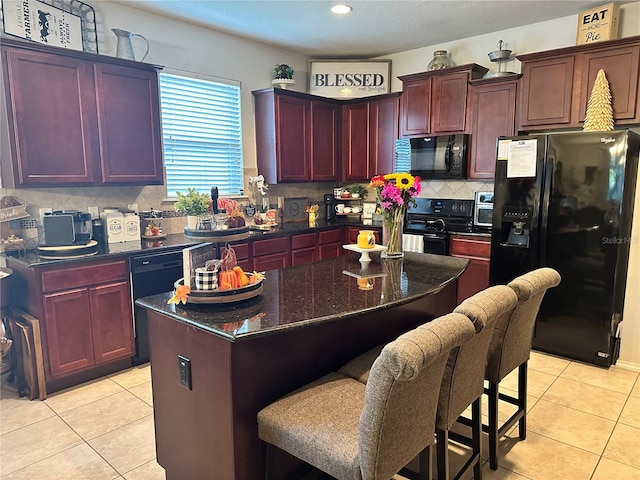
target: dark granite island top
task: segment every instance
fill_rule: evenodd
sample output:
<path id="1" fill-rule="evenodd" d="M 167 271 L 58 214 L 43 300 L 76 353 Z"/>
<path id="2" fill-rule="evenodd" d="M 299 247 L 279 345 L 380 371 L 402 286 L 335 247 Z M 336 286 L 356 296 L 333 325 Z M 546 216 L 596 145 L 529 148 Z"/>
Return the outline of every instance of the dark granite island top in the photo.
<path id="1" fill-rule="evenodd" d="M 334 259 L 296 266 L 266 272 L 262 294 L 254 298 L 233 304 L 166 304 L 172 292 L 147 297 L 137 300 L 137 304 L 168 316 L 173 319 L 202 329 L 233 341 L 240 341 L 264 335 L 284 332 L 321 322 L 337 321 L 341 319 L 408 303 L 427 295 L 436 293 L 458 278 L 469 262 L 462 258 L 406 252 L 403 260 L 380 262 L 379 256 L 372 255 L 373 261 L 361 265 L 358 254 L 344 255 Z M 357 277 L 373 277 L 373 284 L 371 290 L 361 290 L 357 283 Z"/>
<path id="2" fill-rule="evenodd" d="M 458 258 L 405 252 L 405 259 L 382 262 L 372 254 L 373 261 L 363 270 L 356 253 L 328 260 L 266 272 L 263 294 L 233 305 L 167 305 L 170 293 L 141 298 L 135 303 L 148 309 L 157 461 L 165 468 L 166 480 L 191 479 L 262 479 L 260 442 L 257 436 L 256 414 L 260 409 L 289 392 L 339 367 L 347 361 L 374 346 L 395 339 L 399 334 L 453 310 L 456 304 L 457 279 L 467 267 L 468 260 Z M 359 275 L 374 276 L 373 289 L 361 290 L 356 282 Z M 290 457 L 275 467 L 287 474 L 297 467 Z"/>

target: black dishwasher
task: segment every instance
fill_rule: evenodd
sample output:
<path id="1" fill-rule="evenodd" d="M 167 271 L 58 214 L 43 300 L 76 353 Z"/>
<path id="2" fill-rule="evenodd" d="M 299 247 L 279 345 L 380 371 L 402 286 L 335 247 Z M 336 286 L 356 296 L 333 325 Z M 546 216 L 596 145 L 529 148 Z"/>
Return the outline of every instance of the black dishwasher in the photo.
<path id="1" fill-rule="evenodd" d="M 131 256 L 130 261 L 132 291 L 133 301 L 139 298 L 166 292 L 173 290 L 175 281 L 183 277 L 182 260 L 182 248 L 175 250 Z M 136 353 L 132 360 L 133 365 L 138 365 L 149 361 L 148 315 L 147 310 L 134 304 L 134 324 Z"/>

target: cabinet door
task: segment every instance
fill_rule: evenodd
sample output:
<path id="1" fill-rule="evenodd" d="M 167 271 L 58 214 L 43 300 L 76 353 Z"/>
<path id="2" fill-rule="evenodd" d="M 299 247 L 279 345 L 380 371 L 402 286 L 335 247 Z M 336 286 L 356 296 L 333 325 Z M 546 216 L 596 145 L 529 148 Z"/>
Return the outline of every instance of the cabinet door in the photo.
<path id="1" fill-rule="evenodd" d="M 89 289 L 89 296 L 91 313 L 95 363 L 97 364 L 112 361 L 133 355 L 133 331 L 130 286 L 129 281 L 124 281 L 95 286 Z"/>
<path id="2" fill-rule="evenodd" d="M 553 125 L 568 125 L 571 121 L 571 112 L 572 92 L 574 73 L 574 55 L 569 55 L 543 60 L 522 62 L 522 87 L 519 98 L 520 118 L 519 124 L 520 128 Z"/>
<path id="3" fill-rule="evenodd" d="M 489 287 L 489 277 L 490 261 L 482 259 L 470 259 L 470 263 L 466 270 L 458 279 L 457 302 L 459 304 L 466 299 L 479 292 Z"/>
<path id="4" fill-rule="evenodd" d="M 412 136 L 425 135 L 430 133 L 430 126 L 429 122 L 430 118 L 431 100 L 431 78 L 414 81 L 403 82 L 402 99 L 401 128 L 401 132 L 402 136 Z"/>
<path id="5" fill-rule="evenodd" d="M 93 80 L 90 65 L 83 61 L 67 57 L 60 57 L 48 54 L 2 47 L 5 51 L 3 57 L 6 62 L 4 70 L 7 109 L 10 133 L 15 187 L 70 185 L 90 185 L 94 179 L 93 163 L 97 155 L 97 125 L 95 121 L 95 94 L 92 88 Z"/>
<path id="6" fill-rule="evenodd" d="M 54 377 L 78 371 L 94 365 L 94 355 L 90 306 L 88 289 L 80 288 L 44 295 L 43 300 L 49 371 L 49 376 Z M 127 319 L 131 321 L 131 315 Z"/>
<path id="7" fill-rule="evenodd" d="M 370 152 L 369 171 L 366 179 L 369 179 L 375 175 L 389 173 L 394 171 L 395 146 L 395 142 L 398 137 L 399 127 L 399 97 L 394 97 L 373 101 L 370 105 L 370 124 L 369 128 L 370 138 Z"/>
<path id="8" fill-rule="evenodd" d="M 494 179 L 495 169 L 497 136 L 511 136 L 515 134 L 516 81 L 509 81 L 496 84 L 474 85 L 470 88 L 471 140 L 468 179 Z"/>
<path id="9" fill-rule="evenodd" d="M 280 181 L 301 182 L 310 180 L 309 142 L 310 138 L 309 127 L 309 112 L 310 104 L 308 100 L 299 98 L 276 95 L 276 149 L 278 178 Z"/>
<path id="10" fill-rule="evenodd" d="M 431 134 L 454 133 L 465 133 L 465 122 L 468 78 L 468 73 L 465 72 L 432 77 L 432 81 Z"/>
<path id="11" fill-rule="evenodd" d="M 640 114 L 638 104 L 638 86 L 639 68 L 640 46 L 630 46 L 632 47 L 610 49 L 583 54 L 579 59 L 579 69 L 582 75 L 580 89 L 580 103 L 579 122 L 584 123 L 588 101 L 598 72 L 602 68 L 606 75 L 611 92 L 614 120 L 640 121 Z"/>
<path id="12" fill-rule="evenodd" d="M 350 252 L 343 249 L 341 243 L 329 243 L 331 244 L 326 244 L 318 246 L 319 256 L 319 260 L 329 259 L 331 258 L 335 258 L 339 256 L 344 252 L 345 254 Z"/>
<path id="13" fill-rule="evenodd" d="M 338 105 L 315 101 L 311 101 L 310 105 L 311 123 L 310 162 L 311 176 L 310 181 L 336 181 L 340 179 L 339 164 L 339 138 Z"/>
<path id="14" fill-rule="evenodd" d="M 256 257 L 255 256 L 253 260 L 254 270 L 259 271 L 274 270 L 284 268 L 290 266 L 289 252 L 280 252 L 272 254 Z"/>
<path id="15" fill-rule="evenodd" d="M 100 138 L 101 175 L 103 184 L 163 184 L 162 150 L 157 72 L 106 64 L 96 64 L 94 68 Z"/>
<path id="16" fill-rule="evenodd" d="M 292 249 L 291 258 L 291 265 L 299 265 L 313 262 L 318 260 L 318 250 L 316 246 L 293 250 Z"/>
<path id="17" fill-rule="evenodd" d="M 348 104 L 343 106 L 342 122 L 343 140 L 343 153 L 342 157 L 345 171 L 344 178 L 345 181 L 364 181 L 368 179 L 370 170 L 369 163 L 369 102 Z"/>

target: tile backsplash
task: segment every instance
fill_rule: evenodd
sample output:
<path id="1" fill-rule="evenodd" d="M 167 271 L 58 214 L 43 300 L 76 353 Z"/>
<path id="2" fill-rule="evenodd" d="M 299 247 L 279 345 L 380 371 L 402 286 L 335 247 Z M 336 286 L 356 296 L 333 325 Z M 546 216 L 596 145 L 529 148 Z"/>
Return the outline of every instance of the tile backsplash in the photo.
<path id="1" fill-rule="evenodd" d="M 100 211 L 105 207 L 126 207 L 130 204 L 137 204 L 140 211 L 152 209 L 166 212 L 163 221 L 163 228 L 166 233 L 180 233 L 184 225 L 184 219 L 175 215 L 173 208 L 173 201 L 166 200 L 165 186 L 131 186 L 111 187 L 84 187 L 68 188 L 2 189 L 2 196 L 9 195 L 14 196 L 27 205 L 27 211 L 32 217 L 21 221 L 20 228 L 31 230 L 39 216 L 39 208 L 50 207 L 57 210 L 66 209 L 74 209 L 85 211 L 90 207 L 98 207 Z M 473 199 L 475 191 L 493 191 L 493 183 L 489 182 L 457 180 L 453 181 L 423 181 L 421 197 L 438 198 Z M 269 185 L 267 195 L 271 205 L 277 204 L 277 197 L 308 197 L 310 203 L 322 204 L 324 194 L 332 192 L 334 184 L 327 182 L 315 183 L 283 184 Z M 262 205 L 262 196 L 250 186 L 246 193 L 249 200 Z M 367 200 L 374 200 L 373 192 L 369 192 Z M 344 181 L 338 185 L 345 185 Z"/>

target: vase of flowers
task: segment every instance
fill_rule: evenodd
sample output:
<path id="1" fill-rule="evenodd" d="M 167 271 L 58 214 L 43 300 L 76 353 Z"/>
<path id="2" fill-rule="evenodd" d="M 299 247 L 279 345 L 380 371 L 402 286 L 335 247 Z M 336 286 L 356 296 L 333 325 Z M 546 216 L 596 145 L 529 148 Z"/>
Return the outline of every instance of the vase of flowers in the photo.
<path id="1" fill-rule="evenodd" d="M 384 258 L 396 258 L 403 257 L 402 244 L 402 230 L 405 213 L 409 205 L 415 205 L 415 197 L 421 192 L 420 177 L 411 175 L 407 173 L 392 173 L 373 177 L 368 187 L 375 189 L 383 215 L 383 243 L 388 249 L 380 254 Z"/>

